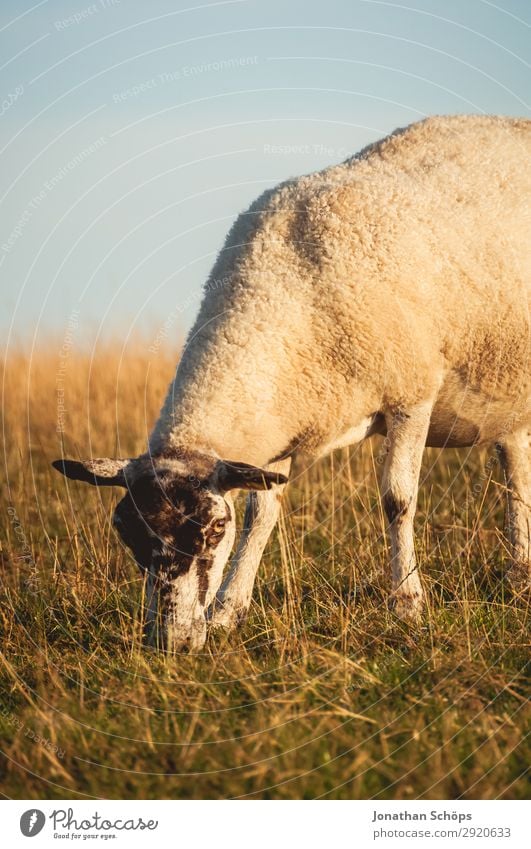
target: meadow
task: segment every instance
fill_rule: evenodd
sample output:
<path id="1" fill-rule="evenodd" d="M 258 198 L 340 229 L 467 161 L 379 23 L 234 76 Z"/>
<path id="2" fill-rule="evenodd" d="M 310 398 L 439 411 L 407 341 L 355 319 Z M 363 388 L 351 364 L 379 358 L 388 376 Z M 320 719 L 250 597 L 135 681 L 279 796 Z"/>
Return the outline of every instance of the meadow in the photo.
<path id="1" fill-rule="evenodd" d="M 525 798 L 529 788 L 529 596 L 512 596 L 502 577 L 508 553 L 502 530 L 505 489 L 493 449 L 425 451 L 415 539 L 428 603 L 425 621 L 419 628 L 397 620 L 388 608 L 388 549 L 377 483 L 382 458 L 382 439 L 339 453 L 310 467 L 289 486 L 281 521 L 266 550 L 249 619 L 239 632 L 210 634 L 203 655 L 168 656 L 142 645 L 142 579 L 110 523 L 118 493 L 66 481 L 49 466 L 59 456 L 129 456 L 142 451 L 174 369 L 176 353 L 163 345 L 150 354 L 148 342 L 137 338 L 126 345 L 100 344 L 92 353 L 54 340 L 34 351 L 10 350 L 2 363 L 2 489 L 0 621 L 0 792 L 8 798 L 83 798 L 444 799 Z"/>

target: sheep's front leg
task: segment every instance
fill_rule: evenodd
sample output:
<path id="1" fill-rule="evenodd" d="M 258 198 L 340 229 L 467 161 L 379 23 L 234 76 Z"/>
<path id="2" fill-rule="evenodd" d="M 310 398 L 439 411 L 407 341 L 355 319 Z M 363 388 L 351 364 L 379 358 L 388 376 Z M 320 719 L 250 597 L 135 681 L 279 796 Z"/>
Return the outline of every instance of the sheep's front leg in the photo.
<path id="1" fill-rule="evenodd" d="M 210 611 L 208 617 L 212 625 L 227 628 L 231 628 L 245 620 L 250 603 L 256 575 L 265 546 L 278 519 L 280 510 L 280 501 L 284 486 L 276 486 L 272 490 L 252 492 L 248 496 L 245 513 L 244 526 L 236 553 Z M 290 467 L 290 459 L 268 465 L 266 469 L 277 471 L 287 475 Z"/>
<path id="2" fill-rule="evenodd" d="M 531 472 L 529 458 L 529 434 L 526 428 L 507 437 L 497 446 L 505 477 L 507 492 L 506 527 L 512 550 L 512 563 L 507 575 L 511 584 L 516 591 L 522 590 L 531 585 Z"/>
<path id="3" fill-rule="evenodd" d="M 421 463 L 427 435 L 432 407 L 431 402 L 408 410 L 401 409 L 392 414 L 386 415 L 388 448 L 382 484 L 382 499 L 389 526 L 391 544 L 392 586 L 392 602 L 395 612 L 402 618 L 418 618 L 422 610 L 423 594 L 415 557 L 413 524 L 416 507 Z"/>

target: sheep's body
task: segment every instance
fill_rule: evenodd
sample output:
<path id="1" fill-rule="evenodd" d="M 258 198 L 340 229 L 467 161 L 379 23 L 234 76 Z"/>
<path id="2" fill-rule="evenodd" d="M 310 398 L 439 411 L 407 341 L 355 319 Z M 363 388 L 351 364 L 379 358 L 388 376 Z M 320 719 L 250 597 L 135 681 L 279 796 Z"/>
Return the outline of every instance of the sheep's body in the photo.
<path id="1" fill-rule="evenodd" d="M 207 284 L 205 296 L 149 447 L 156 453 L 171 447 L 262 465 L 283 461 L 274 468 L 286 469 L 287 458 L 303 452 L 316 458 L 341 445 L 357 442 L 374 432 L 388 433 L 389 449 L 383 481 L 384 503 L 392 530 L 394 594 L 406 612 L 417 611 L 421 592 L 414 560 L 412 526 L 423 445 L 460 446 L 499 441 L 512 500 L 512 537 L 516 563 L 529 564 L 529 490 L 528 462 L 531 247 L 531 120 L 461 116 L 429 119 L 394 134 L 338 166 L 285 183 L 262 196 L 234 225 Z M 248 606 L 256 567 L 278 512 L 278 501 L 272 493 L 260 493 L 249 504 L 248 527 L 221 593 L 215 620 L 228 625 Z"/>
<path id="2" fill-rule="evenodd" d="M 436 396 L 426 444 L 438 446 L 491 442 L 529 421 L 529 331 L 528 298 L 531 285 L 531 120 L 459 116 L 427 119 L 374 144 L 343 164 L 288 182 L 262 196 L 234 225 L 207 285 L 204 300 L 150 447 L 170 442 L 261 465 L 296 450 L 318 456 L 337 445 L 357 441 L 366 428 L 385 430 L 384 414 Z"/>

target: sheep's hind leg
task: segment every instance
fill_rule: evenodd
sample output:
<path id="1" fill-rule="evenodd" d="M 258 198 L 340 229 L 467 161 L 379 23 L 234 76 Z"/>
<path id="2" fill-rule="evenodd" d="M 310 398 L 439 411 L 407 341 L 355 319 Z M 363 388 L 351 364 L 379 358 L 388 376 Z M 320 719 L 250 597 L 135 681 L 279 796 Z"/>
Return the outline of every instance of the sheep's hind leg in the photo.
<path id="1" fill-rule="evenodd" d="M 270 490 L 251 492 L 247 499 L 243 529 L 235 555 L 231 563 L 226 577 L 208 614 L 208 618 L 212 625 L 230 629 L 245 620 L 251 600 L 256 574 L 267 542 L 279 516 L 281 495 L 285 486 L 277 486 Z M 270 464 L 266 469 L 278 471 L 287 475 L 290 467 L 290 459 Z"/>
<path id="2" fill-rule="evenodd" d="M 524 428 L 507 437 L 497 446 L 505 477 L 507 492 L 506 525 L 507 534 L 512 548 L 512 562 L 507 572 L 508 580 L 515 591 L 525 590 L 531 583 L 531 471 L 529 453 L 529 431 Z"/>
<path id="3" fill-rule="evenodd" d="M 413 523 L 416 509 L 420 468 L 427 435 L 432 407 L 430 402 L 407 410 L 400 409 L 386 416 L 388 448 L 382 484 L 382 499 L 389 526 L 391 544 L 392 588 L 392 605 L 396 614 L 402 618 L 419 619 L 423 604 L 423 594 L 415 557 Z"/>

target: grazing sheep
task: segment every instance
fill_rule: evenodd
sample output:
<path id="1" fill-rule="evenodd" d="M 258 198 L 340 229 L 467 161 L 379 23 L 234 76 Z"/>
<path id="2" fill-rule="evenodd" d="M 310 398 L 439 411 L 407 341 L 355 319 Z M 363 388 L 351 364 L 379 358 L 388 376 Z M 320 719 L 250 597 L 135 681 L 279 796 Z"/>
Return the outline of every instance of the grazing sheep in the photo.
<path id="1" fill-rule="evenodd" d="M 235 223 L 213 269 L 200 310 L 145 455 L 131 460 L 56 461 L 55 466 L 69 477 L 101 485 L 119 485 L 129 490 L 114 512 L 116 526 L 148 577 L 148 623 L 160 622 L 164 643 L 170 650 L 187 643 L 195 650 L 204 644 L 207 620 L 229 627 L 246 615 L 260 558 L 279 514 L 281 493 L 293 458 L 302 455 L 316 458 L 377 433 L 387 435 L 382 491 L 392 544 L 392 598 L 398 615 L 418 616 L 423 598 L 414 552 L 413 523 L 423 447 L 466 446 L 496 442 L 505 472 L 508 492 L 508 524 L 513 551 L 512 577 L 517 584 L 528 583 L 530 558 L 529 391 L 531 252 L 531 121 L 500 117 L 459 116 L 431 118 L 391 134 L 342 164 L 285 183 L 261 196 Z M 228 574 L 221 580 L 236 535 L 232 491 L 250 490 L 242 534 Z"/>

